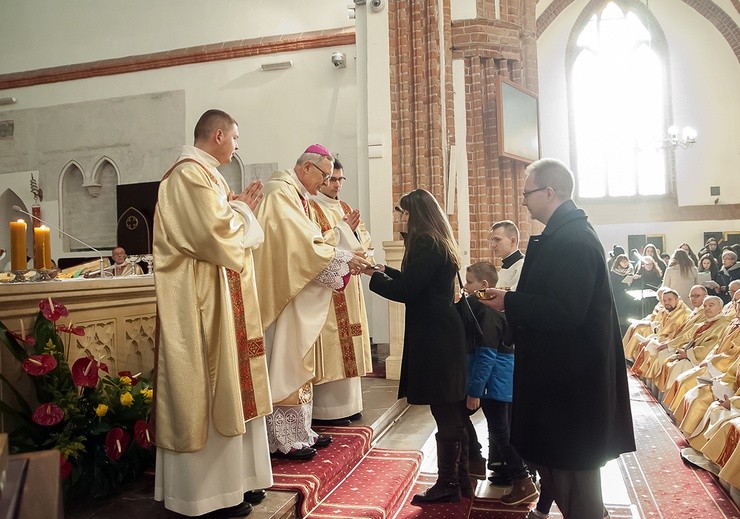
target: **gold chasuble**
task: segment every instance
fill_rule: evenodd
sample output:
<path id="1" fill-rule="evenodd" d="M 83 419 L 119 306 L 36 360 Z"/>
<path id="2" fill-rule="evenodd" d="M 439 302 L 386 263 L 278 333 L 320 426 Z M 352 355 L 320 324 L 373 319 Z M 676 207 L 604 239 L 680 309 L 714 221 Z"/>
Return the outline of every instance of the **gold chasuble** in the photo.
<path id="1" fill-rule="evenodd" d="M 249 207 L 242 202 L 228 200 L 229 188 L 217 169 L 218 161 L 195 147 L 185 146 L 181 159 L 164 177 L 160 185 L 158 203 L 155 211 L 153 251 L 156 262 L 155 286 L 157 299 L 158 325 L 155 377 L 156 446 L 181 453 L 198 451 L 205 446 L 209 428 L 225 437 L 245 435 L 247 421 L 270 414 L 272 410 L 262 329 L 253 267 L 252 248 L 262 242 L 263 234 Z"/>
<path id="2" fill-rule="evenodd" d="M 264 199 L 257 208 L 256 216 L 265 234 L 264 244 L 255 251 L 255 264 L 262 322 L 269 335 L 274 333 L 274 340 L 268 341 L 270 382 L 274 402 L 279 403 L 292 395 L 314 378 L 314 344 L 318 338 L 329 311 L 332 289 L 314 281 L 334 257 L 338 237 L 332 232 L 324 234 L 310 216 L 311 210 L 307 200 L 308 193 L 290 170 L 274 172 L 264 188 Z"/>
<path id="3" fill-rule="evenodd" d="M 372 370 L 372 364 L 369 331 L 362 288 L 359 276 L 352 276 L 344 290 L 332 292 L 332 306 L 321 333 L 321 340 L 317 343 L 316 354 L 316 372 L 315 385 L 364 375 Z M 315 220 L 319 225 L 323 233 L 336 232 L 340 235 L 340 247 L 355 250 L 367 250 L 370 246 L 370 236 L 361 221 L 354 234 L 347 224 L 342 222 L 342 218 L 353 210 L 345 203 L 328 197 L 321 192 L 310 201 Z"/>

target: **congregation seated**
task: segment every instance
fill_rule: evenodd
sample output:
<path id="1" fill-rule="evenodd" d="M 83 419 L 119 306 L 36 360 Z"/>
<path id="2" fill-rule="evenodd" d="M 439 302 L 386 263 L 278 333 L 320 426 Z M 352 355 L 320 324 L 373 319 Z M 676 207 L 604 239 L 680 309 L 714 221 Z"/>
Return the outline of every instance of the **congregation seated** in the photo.
<path id="1" fill-rule="evenodd" d="M 675 336 L 691 313 L 691 311 L 683 301 L 675 290 L 665 287 L 661 295 L 662 309 L 658 315 L 656 320 L 652 321 L 650 325 L 652 329 L 648 330 L 646 334 L 634 333 L 629 340 L 624 344 L 625 356 L 628 359 L 633 359 L 636 366 L 641 353 L 651 340 L 661 343 Z"/>
<path id="2" fill-rule="evenodd" d="M 706 459 L 717 465 L 720 479 L 740 489 L 740 453 L 737 446 L 740 435 L 740 318 L 737 313 L 740 308 L 740 291 L 736 288 L 732 297 L 733 315 L 726 310 L 718 297 L 706 294 L 706 288 L 696 284 L 691 290 L 696 299 L 704 292 L 701 310 L 694 308 L 693 319 L 687 318 L 671 339 L 659 344 L 670 355 L 656 356 L 642 362 L 647 371 L 637 372 L 670 414 L 691 447 L 682 453 L 687 460 Z M 668 307 L 672 306 L 673 297 L 668 296 Z M 665 293 L 662 304 L 666 304 Z"/>
<path id="3" fill-rule="evenodd" d="M 732 299 L 729 291 L 729 286 L 732 281 L 740 279 L 740 263 L 738 263 L 738 256 L 734 251 L 727 249 L 722 252 L 722 265 L 715 279 L 718 286 L 716 289 L 717 294 L 726 304 Z"/>
<path id="4" fill-rule="evenodd" d="M 651 313 L 639 320 L 632 322 L 623 337 L 623 346 L 627 360 L 633 360 L 632 354 L 627 356 L 628 346 L 636 333 L 642 336 L 646 336 L 654 331 L 666 312 L 662 304 L 662 296 L 666 289 L 665 287 L 660 287 L 656 292 L 656 297 L 657 301 Z"/>

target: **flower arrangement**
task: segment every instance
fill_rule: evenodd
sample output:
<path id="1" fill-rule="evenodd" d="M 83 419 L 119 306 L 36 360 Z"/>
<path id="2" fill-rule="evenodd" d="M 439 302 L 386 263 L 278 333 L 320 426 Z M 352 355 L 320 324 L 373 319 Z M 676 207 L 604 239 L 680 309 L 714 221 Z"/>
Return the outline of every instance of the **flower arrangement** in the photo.
<path id="1" fill-rule="evenodd" d="M 22 322 L 20 333 L 12 332 L 0 321 L 0 340 L 21 364 L 22 369 L 30 378 L 35 389 L 36 402 L 28 402 L 7 377 L 0 373 L 0 379 L 17 399 L 16 409 L 0 399 L 0 411 L 17 426 L 8 434 L 11 454 L 56 448 L 60 453 L 60 472 L 66 501 L 77 496 L 101 497 L 109 494 L 121 484 L 138 476 L 154 462 L 153 429 L 149 421 L 152 407 L 153 389 L 148 381 L 127 371 L 119 372 L 117 377 L 109 375 L 107 364 L 88 356 L 77 359 L 70 368 L 68 361 L 68 349 L 59 334 L 84 335 L 84 328 L 57 324 L 60 318 L 68 315 L 68 310 L 61 304 L 50 299 L 41 301 L 31 333 L 27 335 Z"/>

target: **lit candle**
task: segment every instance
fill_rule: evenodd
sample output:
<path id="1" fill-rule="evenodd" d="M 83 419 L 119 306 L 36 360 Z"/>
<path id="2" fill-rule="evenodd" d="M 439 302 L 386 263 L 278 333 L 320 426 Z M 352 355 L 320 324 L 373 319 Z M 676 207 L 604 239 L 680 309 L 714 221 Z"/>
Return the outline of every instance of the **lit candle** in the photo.
<path id="1" fill-rule="evenodd" d="M 26 230 L 27 228 L 25 220 L 20 219 L 15 222 L 10 222 L 11 252 L 11 269 L 15 271 L 27 269 L 27 261 Z"/>
<path id="2" fill-rule="evenodd" d="M 34 268 L 39 269 L 51 269 L 50 231 L 49 227 L 43 226 L 34 228 Z"/>

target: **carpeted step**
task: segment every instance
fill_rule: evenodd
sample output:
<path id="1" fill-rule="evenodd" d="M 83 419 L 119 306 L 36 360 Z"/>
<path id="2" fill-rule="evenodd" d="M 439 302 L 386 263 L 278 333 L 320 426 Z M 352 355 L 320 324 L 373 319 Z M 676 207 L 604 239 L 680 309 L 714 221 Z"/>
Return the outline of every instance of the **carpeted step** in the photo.
<path id="1" fill-rule="evenodd" d="M 315 431 L 333 436 L 333 442 L 327 447 L 319 450 L 317 456 L 308 461 L 299 461 L 273 458 L 272 462 L 274 486 L 270 490 L 293 491 L 298 492 L 300 501 L 298 509 L 299 517 L 304 517 L 340 484 L 355 467 L 369 450 L 373 432 L 372 428 L 364 426 L 353 426 L 349 427 L 316 427 Z"/>
<path id="2" fill-rule="evenodd" d="M 328 497 L 308 515 L 311 519 L 335 518 L 387 519 L 393 517 L 408 498 L 411 489 L 421 466 L 422 454 L 417 451 L 400 451 L 381 449 L 372 449 L 349 475 Z"/>

